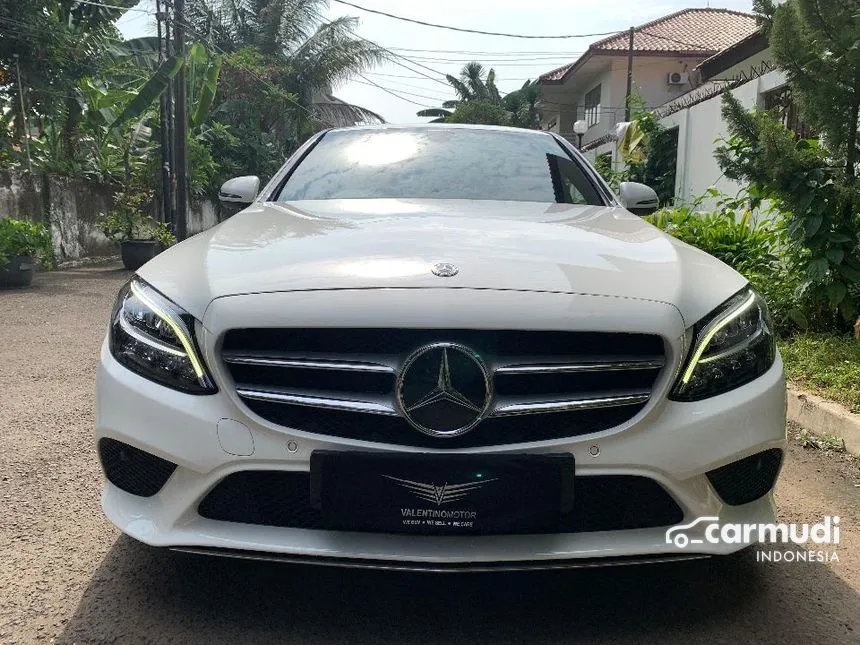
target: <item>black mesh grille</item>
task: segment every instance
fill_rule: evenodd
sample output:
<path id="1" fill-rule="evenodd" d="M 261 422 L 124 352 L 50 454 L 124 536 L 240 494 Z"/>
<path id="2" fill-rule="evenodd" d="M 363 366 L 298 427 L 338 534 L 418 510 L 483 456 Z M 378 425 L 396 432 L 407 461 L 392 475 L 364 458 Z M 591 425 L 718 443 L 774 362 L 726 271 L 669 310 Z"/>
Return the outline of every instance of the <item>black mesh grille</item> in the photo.
<path id="1" fill-rule="evenodd" d="M 226 476 L 200 503 L 198 511 L 202 517 L 214 520 L 271 526 L 314 529 L 328 529 L 319 511 L 310 505 L 310 475 L 306 473 L 295 473 L 276 471 L 245 471 Z M 668 526 L 679 523 L 683 518 L 682 510 L 660 485 L 648 478 L 633 476 L 592 476 L 575 478 L 574 509 L 548 532 L 563 533 L 622 530 Z"/>
<path id="2" fill-rule="evenodd" d="M 108 480 L 119 488 L 129 493 L 144 497 L 149 497 L 158 493 L 176 468 L 175 464 L 144 451 L 115 440 L 106 438 L 99 441 L 99 454 L 105 474 Z"/>
<path id="3" fill-rule="evenodd" d="M 402 366 L 405 359 L 418 348 L 435 343 L 455 343 L 472 349 L 493 373 L 497 367 L 515 365 L 614 363 L 622 364 L 648 362 L 648 369 L 621 368 L 601 371 L 525 373 L 499 372 L 493 374 L 493 395 L 496 401 L 533 402 L 649 394 L 660 371 L 664 355 L 663 340 L 657 335 L 590 332 L 441 329 L 233 329 L 225 334 L 222 352 L 232 377 L 239 390 L 312 395 L 324 398 L 359 401 L 382 401 L 394 405 L 395 372 L 351 372 L 347 370 L 289 367 L 242 363 L 237 357 L 260 359 L 296 359 L 377 364 L 390 367 Z M 645 405 L 640 399 L 630 405 L 565 412 L 485 419 L 467 434 L 456 439 L 428 437 L 416 431 L 403 417 L 334 410 L 261 400 L 246 395 L 241 398 L 250 409 L 272 423 L 308 432 L 346 438 L 421 447 L 450 448 L 490 446 L 577 436 L 616 427 L 635 416 Z"/>
<path id="4" fill-rule="evenodd" d="M 769 492 L 774 486 L 780 467 L 783 455 L 783 451 L 779 449 L 771 449 L 732 463 L 707 473 L 709 480 L 725 503 L 731 505 L 741 505 L 757 500 Z"/>

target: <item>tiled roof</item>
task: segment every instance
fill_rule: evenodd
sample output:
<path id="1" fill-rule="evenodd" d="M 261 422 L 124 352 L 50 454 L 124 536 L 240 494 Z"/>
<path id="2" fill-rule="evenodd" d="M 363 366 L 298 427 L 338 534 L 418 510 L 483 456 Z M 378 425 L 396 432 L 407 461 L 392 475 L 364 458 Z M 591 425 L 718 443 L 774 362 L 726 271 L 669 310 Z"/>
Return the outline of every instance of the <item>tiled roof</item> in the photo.
<path id="1" fill-rule="evenodd" d="M 745 38 L 758 30 L 754 15 L 724 9 L 690 8 L 675 13 L 634 28 L 634 52 L 660 55 L 667 54 L 708 57 Z M 603 54 L 620 54 L 628 52 L 629 32 L 621 32 L 591 44 L 587 52 L 577 61 L 548 72 L 540 77 L 540 81 L 559 82 L 573 69 L 592 56 Z"/>
<path id="2" fill-rule="evenodd" d="M 704 79 L 709 79 L 755 54 L 765 50 L 769 45 L 768 39 L 763 31 L 759 30 L 736 42 L 700 63 L 697 67 L 701 70 Z"/>

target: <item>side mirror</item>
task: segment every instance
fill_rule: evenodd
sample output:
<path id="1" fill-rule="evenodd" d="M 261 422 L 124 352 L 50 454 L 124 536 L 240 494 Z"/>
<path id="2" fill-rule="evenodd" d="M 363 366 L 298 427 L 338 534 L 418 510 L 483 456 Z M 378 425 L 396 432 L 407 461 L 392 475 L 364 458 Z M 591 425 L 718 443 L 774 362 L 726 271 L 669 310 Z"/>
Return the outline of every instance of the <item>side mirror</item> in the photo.
<path id="1" fill-rule="evenodd" d="M 225 182 L 221 187 L 219 191 L 219 201 L 226 203 L 248 205 L 252 203 L 258 194 L 260 186 L 260 179 L 256 176 L 239 176 L 231 179 Z"/>
<path id="2" fill-rule="evenodd" d="M 621 203 L 627 210 L 636 215 L 641 216 L 647 215 L 656 211 L 659 207 L 659 199 L 656 193 L 653 189 L 646 185 L 634 182 L 622 182 L 619 187 L 619 195 Z"/>

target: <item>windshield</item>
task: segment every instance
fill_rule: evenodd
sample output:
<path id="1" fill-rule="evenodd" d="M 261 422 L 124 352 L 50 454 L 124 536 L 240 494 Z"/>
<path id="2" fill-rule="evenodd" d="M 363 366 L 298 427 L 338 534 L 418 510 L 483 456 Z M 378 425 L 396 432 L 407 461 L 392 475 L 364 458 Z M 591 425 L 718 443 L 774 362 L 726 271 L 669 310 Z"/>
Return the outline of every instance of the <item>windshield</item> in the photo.
<path id="1" fill-rule="evenodd" d="M 597 205 L 604 204 L 595 186 L 580 167 L 551 135 L 503 130 L 434 127 L 372 130 L 364 129 L 333 131 L 325 134 L 293 171 L 279 193 L 276 201 L 317 200 L 369 198 L 459 199 L 575 203 Z"/>

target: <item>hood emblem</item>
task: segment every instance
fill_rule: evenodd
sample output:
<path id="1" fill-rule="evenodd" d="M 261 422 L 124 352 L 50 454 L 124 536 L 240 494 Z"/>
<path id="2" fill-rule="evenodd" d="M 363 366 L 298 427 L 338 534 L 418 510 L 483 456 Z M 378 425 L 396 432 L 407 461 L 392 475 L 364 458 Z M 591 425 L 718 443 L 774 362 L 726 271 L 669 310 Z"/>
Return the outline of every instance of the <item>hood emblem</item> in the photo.
<path id="1" fill-rule="evenodd" d="M 484 362 L 470 348 L 454 343 L 438 343 L 420 348 L 407 358 L 397 380 L 396 389 L 397 404 L 404 417 L 414 428 L 427 435 L 443 438 L 460 436 L 475 427 L 486 415 L 491 403 L 491 379 Z"/>
<path id="2" fill-rule="evenodd" d="M 433 484 L 398 478 L 388 475 L 382 476 L 395 482 L 402 487 L 408 490 L 423 501 L 434 503 L 438 506 L 457 501 L 467 496 L 474 490 L 497 480 L 493 479 L 482 480 L 457 484 L 450 484 L 446 483 L 441 486 Z"/>
<path id="3" fill-rule="evenodd" d="M 432 273 L 437 276 L 445 278 L 448 277 L 452 277 L 458 274 L 459 270 L 453 263 L 437 263 L 432 268 Z"/>

